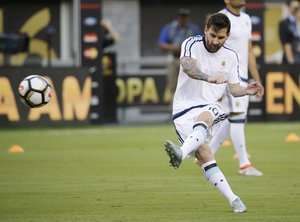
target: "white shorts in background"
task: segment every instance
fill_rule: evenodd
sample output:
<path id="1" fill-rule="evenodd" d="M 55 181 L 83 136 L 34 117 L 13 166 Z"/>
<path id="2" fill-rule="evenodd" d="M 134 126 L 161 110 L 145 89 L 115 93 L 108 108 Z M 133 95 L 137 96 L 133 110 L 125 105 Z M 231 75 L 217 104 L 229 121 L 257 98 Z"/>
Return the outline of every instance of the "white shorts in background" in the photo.
<path id="1" fill-rule="evenodd" d="M 197 106 L 186 109 L 180 112 L 173 115 L 173 121 L 178 139 L 182 144 L 184 141 L 193 130 L 193 126 L 196 124 L 196 120 L 197 118 L 202 112 L 207 111 L 211 112 L 213 116 L 213 126 L 208 129 L 207 140 L 208 142 L 213 134 L 214 135 L 217 130 L 221 124 L 227 117 L 223 111 L 219 103 L 213 103 L 215 104 L 210 104 L 202 106 Z"/>
<path id="2" fill-rule="evenodd" d="M 222 98 L 221 102 L 220 103 L 224 112 L 227 114 L 232 113 L 230 112 L 237 113 L 242 113 L 240 112 L 247 114 L 247 112 L 249 104 L 249 97 L 248 95 L 240 97 L 234 97 L 230 92 L 228 88 L 227 87 L 226 92 Z"/>

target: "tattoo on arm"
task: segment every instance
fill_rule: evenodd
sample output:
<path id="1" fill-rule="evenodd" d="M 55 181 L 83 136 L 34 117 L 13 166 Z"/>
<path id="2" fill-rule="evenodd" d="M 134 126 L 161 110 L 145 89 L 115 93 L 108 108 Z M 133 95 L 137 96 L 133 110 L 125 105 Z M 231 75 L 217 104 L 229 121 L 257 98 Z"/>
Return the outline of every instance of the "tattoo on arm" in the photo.
<path id="1" fill-rule="evenodd" d="M 190 77 L 194 79 L 207 81 L 207 80 L 209 76 L 201 71 L 197 66 L 196 61 L 194 58 L 188 57 L 182 57 L 180 61 L 181 64 L 184 72 Z"/>

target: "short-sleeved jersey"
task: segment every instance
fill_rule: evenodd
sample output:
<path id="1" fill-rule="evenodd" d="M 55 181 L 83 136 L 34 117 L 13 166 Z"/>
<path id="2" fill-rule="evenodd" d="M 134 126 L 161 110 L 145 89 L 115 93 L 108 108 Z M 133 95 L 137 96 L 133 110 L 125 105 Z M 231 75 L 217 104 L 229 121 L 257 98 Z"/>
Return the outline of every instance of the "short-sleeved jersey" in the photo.
<path id="1" fill-rule="evenodd" d="M 251 40 L 252 25 L 251 20 L 249 15 L 243 12 L 240 12 L 240 15 L 236 15 L 231 12 L 227 9 L 224 9 L 219 12 L 225 14 L 229 19 L 231 23 L 231 28 L 229 37 L 227 40 L 225 44 L 226 44 L 231 48 L 237 52 L 239 58 L 240 66 L 240 72 L 241 80 L 245 82 L 248 80 L 248 54 L 249 40 Z"/>
<path id="2" fill-rule="evenodd" d="M 185 57 L 191 57 L 197 60 L 197 66 L 201 71 L 210 76 L 214 76 L 219 74 L 223 74 L 230 84 L 239 83 L 239 64 L 237 54 L 231 49 L 223 45 L 216 53 L 212 53 L 207 50 L 205 43 L 205 36 L 199 35 L 186 39 L 181 46 L 181 54 L 180 58 Z M 212 84 L 205 81 L 193 79 L 183 72 L 182 66 L 181 65 L 179 73 L 177 86 L 173 101 L 173 114 L 192 107 L 202 105 L 218 102 L 223 95 L 227 84 Z"/>

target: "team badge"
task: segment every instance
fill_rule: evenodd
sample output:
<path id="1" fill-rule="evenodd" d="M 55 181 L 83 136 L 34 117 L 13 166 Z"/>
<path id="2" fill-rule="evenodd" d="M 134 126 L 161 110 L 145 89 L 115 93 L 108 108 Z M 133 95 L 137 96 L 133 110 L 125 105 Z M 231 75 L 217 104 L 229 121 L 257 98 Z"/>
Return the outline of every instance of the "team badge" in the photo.
<path id="1" fill-rule="evenodd" d="M 225 58 L 221 58 L 221 69 L 224 69 L 226 65 L 226 59 Z"/>

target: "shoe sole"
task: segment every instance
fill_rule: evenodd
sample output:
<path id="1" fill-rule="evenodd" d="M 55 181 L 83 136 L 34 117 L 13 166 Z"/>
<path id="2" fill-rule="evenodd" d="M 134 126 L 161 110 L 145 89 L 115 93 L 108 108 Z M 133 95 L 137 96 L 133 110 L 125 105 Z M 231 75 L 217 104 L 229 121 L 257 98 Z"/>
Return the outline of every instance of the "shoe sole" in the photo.
<path id="1" fill-rule="evenodd" d="M 167 153 L 167 154 L 170 158 L 170 162 L 169 160 L 170 166 L 171 166 L 175 168 L 176 169 L 178 168 L 181 162 L 176 158 L 176 155 L 174 149 L 175 149 L 174 144 L 170 141 L 166 141 L 166 143 L 164 145 L 164 149 Z"/>
<path id="2" fill-rule="evenodd" d="M 246 176 L 263 176 L 263 174 L 255 174 L 240 172 L 241 171 L 237 172 L 241 175 Z"/>
<path id="3" fill-rule="evenodd" d="M 243 213 L 247 212 L 247 209 L 243 209 L 245 210 L 232 211 L 235 213 Z"/>

